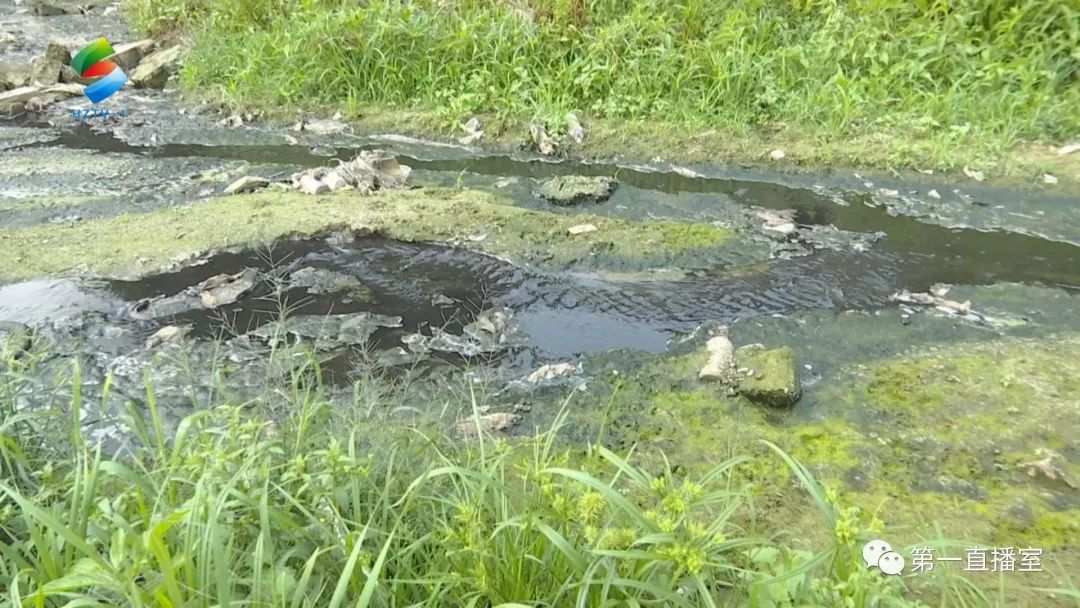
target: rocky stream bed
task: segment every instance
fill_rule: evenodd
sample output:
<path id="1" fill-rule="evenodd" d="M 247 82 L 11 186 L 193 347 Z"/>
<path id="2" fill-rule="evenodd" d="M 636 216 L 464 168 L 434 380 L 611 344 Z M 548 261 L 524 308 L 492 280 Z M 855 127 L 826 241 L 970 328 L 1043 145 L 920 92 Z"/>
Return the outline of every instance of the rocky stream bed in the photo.
<path id="1" fill-rule="evenodd" d="M 253 400 L 271 383 L 319 363 L 332 390 L 349 400 L 354 380 L 375 373 L 410 378 L 409 411 L 390 419 L 439 414 L 451 386 L 484 385 L 484 416 L 471 420 L 464 406 L 445 419 L 447 430 L 469 436 L 477 422 L 508 437 L 547 427 L 567 403 L 570 440 L 593 441 L 602 427 L 606 444 L 666 457 L 680 468 L 704 467 L 731 453 L 763 454 L 759 438 L 777 442 L 852 501 L 875 511 L 909 543 L 925 537 L 932 523 L 974 542 L 1044 547 L 1063 571 L 1080 566 L 1080 202 L 1051 188 L 1020 192 L 926 180 L 776 173 L 726 167 L 682 167 L 658 160 L 649 163 L 556 161 L 537 153 L 422 141 L 390 134 L 359 134 L 338 119 L 313 117 L 286 125 L 181 102 L 169 83 L 164 90 L 128 87 L 104 103 L 125 115 L 106 120 L 74 120 L 71 112 L 88 104 L 80 95 L 13 112 L 0 122 L 0 334 L 5 358 L 38 354 L 37 375 L 17 397 L 19 408 L 63 407 L 70 402 L 71 363 L 80 360 L 87 435 L 120 450 L 127 439 L 119 420 L 145 402 L 148 381 L 170 423 L 215 399 Z M 106 6 L 46 18 L 0 2 L 4 60 L 33 61 L 49 41 L 75 50 L 84 26 L 109 22 Z M 812 518 L 792 495 L 770 493 L 763 506 L 788 527 Z M 788 483 L 784 465 L 762 460 L 746 472 L 753 481 Z M 394 180 L 387 179 L 372 159 L 394 160 Z"/>

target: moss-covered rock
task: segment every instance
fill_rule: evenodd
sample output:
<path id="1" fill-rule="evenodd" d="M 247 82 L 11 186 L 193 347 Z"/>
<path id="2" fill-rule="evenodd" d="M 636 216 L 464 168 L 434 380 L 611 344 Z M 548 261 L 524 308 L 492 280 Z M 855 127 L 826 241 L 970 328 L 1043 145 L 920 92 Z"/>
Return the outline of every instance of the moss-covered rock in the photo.
<path id="1" fill-rule="evenodd" d="M 571 176 L 554 177 L 543 184 L 537 192 L 538 196 L 556 205 L 563 206 L 602 202 L 610 196 L 617 186 L 618 182 L 613 178 L 601 176 Z"/>
<path id="2" fill-rule="evenodd" d="M 800 379 L 794 351 L 788 347 L 773 349 L 766 349 L 761 345 L 749 345 L 737 349 L 735 354 L 736 364 L 739 368 L 748 370 L 739 380 L 739 391 L 750 400 L 778 407 L 784 407 L 792 405 L 799 400 L 802 394 Z"/>
<path id="3" fill-rule="evenodd" d="M 136 277 L 168 267 L 172 260 L 221 248 L 264 245 L 286 236 L 307 236 L 333 230 L 371 232 L 410 242 L 449 242 L 523 263 L 553 268 L 578 267 L 629 270 L 674 266 L 693 268 L 763 259 L 768 253 L 761 245 L 736 239 L 734 231 L 710 225 L 667 221 L 634 222 L 594 216 L 570 216 L 518 208 L 490 194 L 457 189 L 418 189 L 367 196 L 346 192 L 315 198 L 291 192 L 264 192 L 230 196 L 157 212 L 89 220 L 70 225 L 44 225 L 0 231 L 0 280 L 12 280 L 67 271 L 79 267 L 90 272 Z M 568 228 L 583 221 L 597 225 L 598 231 L 570 236 Z"/>

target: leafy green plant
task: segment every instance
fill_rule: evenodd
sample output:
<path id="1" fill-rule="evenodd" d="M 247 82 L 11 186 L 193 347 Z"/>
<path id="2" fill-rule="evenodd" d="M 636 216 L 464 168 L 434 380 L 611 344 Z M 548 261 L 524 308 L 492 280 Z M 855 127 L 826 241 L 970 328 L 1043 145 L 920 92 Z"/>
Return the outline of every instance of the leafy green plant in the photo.
<path id="1" fill-rule="evenodd" d="M 165 606 L 392 606 L 664 605 L 669 606 L 911 606 L 902 583 L 862 568 L 858 548 L 879 523 L 841 505 L 836 494 L 820 486 L 803 465 L 770 444 L 821 511 L 821 519 L 833 532 L 831 542 L 814 550 L 792 547 L 762 534 L 755 516 L 752 486 L 736 481 L 748 458 L 735 456 L 694 477 L 665 461 L 637 463 L 634 450 L 620 455 L 601 445 L 577 446 L 564 442 L 561 433 L 569 402 L 548 430 L 512 440 L 481 433 L 466 441 L 445 436 L 438 420 L 396 426 L 364 400 L 394 401 L 393 388 L 357 387 L 354 404 L 330 400 L 315 358 L 278 380 L 268 377 L 265 397 L 238 405 L 222 397 L 173 425 L 166 424 L 148 374 L 142 403 L 132 403 L 126 428 L 137 448 L 110 456 L 80 436 L 83 407 L 80 368 L 60 380 L 72 397 L 64 418 L 49 409 L 12 415 L 13 403 L 36 360 L 32 356 L 9 366 L 0 384 L 5 464 L 15 462 L 27 475 L 6 475 L 0 484 L 0 605 Z M 960 577 L 941 585 L 942 605 L 990 606 L 992 601 Z M 477 422 L 483 405 L 471 388 L 464 403 Z M 365 385 L 384 381 L 373 375 L 360 379 Z M 62 424 L 32 424 L 35 417 Z M 272 357 L 293 357 L 283 348 Z"/>
<path id="2" fill-rule="evenodd" d="M 962 2 L 768 2 L 764 1 L 627 3 L 599 0 L 582 3 L 530 0 L 507 3 L 375 0 L 357 5 L 327 0 L 247 0 L 242 3 L 205 3 L 200 0 L 129 1 L 130 13 L 144 28 L 181 27 L 194 37 L 193 51 L 184 68 L 185 84 L 238 104 L 414 108 L 435 111 L 446 130 L 477 111 L 529 121 L 561 116 L 570 108 L 586 109 L 594 120 L 642 119 L 677 125 L 721 126 L 729 130 L 796 125 L 811 138 L 873 137 L 914 155 L 912 142 L 927 142 L 936 163 L 947 164 L 970 147 L 992 157 L 1017 141 L 1070 138 L 1080 129 L 1080 89 L 1077 85 L 1080 11 L 1068 2 L 1009 3 L 1002 0 L 966 0 Z"/>

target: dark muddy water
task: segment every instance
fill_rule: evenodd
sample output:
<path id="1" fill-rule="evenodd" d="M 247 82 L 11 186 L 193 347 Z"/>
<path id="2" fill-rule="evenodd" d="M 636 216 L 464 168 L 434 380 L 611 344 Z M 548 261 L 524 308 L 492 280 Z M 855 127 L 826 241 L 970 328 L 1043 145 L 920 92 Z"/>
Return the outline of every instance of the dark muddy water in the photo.
<path id="1" fill-rule="evenodd" d="M 700 273 L 677 280 L 568 273 L 532 274 L 489 256 L 445 246 L 405 244 L 371 237 L 347 242 L 320 240 L 280 243 L 272 249 L 220 254 L 196 266 L 135 281 L 108 281 L 96 287 L 78 287 L 70 281 L 33 281 L 0 288 L 0 320 L 32 323 L 86 311 L 102 312 L 118 322 L 144 325 L 140 339 L 164 323 L 189 325 L 204 338 L 246 332 L 279 318 L 284 309 L 292 315 L 334 315 L 364 311 L 402 317 L 402 329 L 382 333 L 383 344 L 395 344 L 394 337 L 438 327 L 456 333 L 483 309 L 502 306 L 514 312 L 531 345 L 545 356 L 577 355 L 622 347 L 660 352 L 674 333 L 690 331 L 705 321 L 732 322 L 740 318 L 789 313 L 806 308 L 832 308 L 827 290 L 839 286 L 844 290 L 846 307 L 871 308 L 883 305 L 899 283 L 899 267 L 894 256 L 829 252 L 767 263 L 751 269 Z M 250 267 L 259 271 L 261 282 L 235 303 L 208 310 L 200 306 L 193 296 L 189 305 L 165 306 L 160 314 L 138 315 L 139 303 L 171 301 L 213 275 L 238 273 Z M 315 293 L 289 283 L 295 270 L 320 268 L 360 279 L 367 297 L 343 296 L 341 292 Z M 48 298 L 48 308 L 38 305 Z"/>
<path id="2" fill-rule="evenodd" d="M 202 336 L 247 332 L 277 318 L 283 309 L 298 315 L 335 315 L 363 311 L 402 317 L 402 327 L 380 329 L 374 337 L 379 346 L 399 345 L 401 336 L 438 327 L 457 333 L 484 308 L 505 307 L 513 312 L 537 358 L 565 357 L 623 347 L 655 352 L 663 351 L 672 336 L 711 321 L 729 323 L 748 318 L 795 313 L 802 310 L 843 308 L 869 310 L 887 306 L 889 295 L 902 288 L 921 291 L 938 282 L 978 285 L 1000 282 L 1039 284 L 1074 289 L 1080 287 L 1080 246 L 1013 232 L 951 229 L 892 214 L 863 194 L 826 194 L 773 182 L 695 177 L 594 164 L 542 162 L 502 157 L 433 160 L 407 156 L 398 158 L 415 169 L 416 183 L 447 184 L 468 175 L 465 185 L 498 191 L 524 206 L 549 208 L 532 196 L 534 180 L 560 174 L 616 175 L 622 184 L 608 203 L 586 208 L 587 212 L 633 219 L 672 217 L 702 221 L 740 219 L 746 225 L 747 208 L 793 209 L 803 230 L 829 225 L 850 233 L 882 233 L 886 236 L 868 248 L 826 247 L 792 259 L 777 259 L 750 268 L 718 269 L 690 274 L 622 276 L 565 272 L 554 274 L 531 273 L 483 255 L 449 247 L 405 244 L 376 239 L 329 242 L 323 239 L 279 244 L 271 250 L 223 254 L 196 266 L 130 283 L 112 281 L 89 292 L 74 287 L 38 282 L 2 288 L 0 302 L 0 320 L 31 322 L 81 308 L 101 312 L 105 296 L 117 322 L 140 324 L 139 338 L 165 323 L 190 324 Z M 179 144 L 140 147 L 83 126 L 64 130 L 57 139 L 26 147 L 58 147 L 168 159 L 211 158 L 280 167 L 282 176 L 299 167 L 325 165 L 330 159 L 301 145 L 244 145 L 222 146 Z M 126 313 L 138 300 L 171 298 L 213 275 L 238 273 L 248 267 L 259 270 L 261 283 L 236 303 L 212 310 L 195 306 L 135 322 Z M 287 284 L 290 271 L 316 267 L 359 279 L 369 294 L 365 298 L 342 297 L 340 293 L 314 293 Z M 335 149 L 336 158 L 351 158 L 361 147 Z M 516 178 L 512 186 L 496 187 L 495 181 Z M 844 293 L 842 303 L 828 295 L 838 288 Z M 32 303 L 49 299 L 46 309 Z"/>
<path id="3" fill-rule="evenodd" d="M 733 206 L 796 210 L 796 221 L 805 226 L 834 226 L 843 231 L 887 234 L 878 249 L 907 260 L 902 273 L 904 286 L 918 291 L 936 282 L 972 284 L 999 282 L 1040 283 L 1065 287 L 1080 287 L 1080 246 L 1017 232 L 942 227 L 913 217 L 891 214 L 884 206 L 872 204 L 869 195 L 846 191 L 831 196 L 778 183 L 698 177 L 576 162 L 556 163 L 515 159 L 506 156 L 433 160 L 399 155 L 400 160 L 417 170 L 417 183 L 454 183 L 465 172 L 471 175 L 466 185 L 492 189 L 495 180 L 509 177 L 522 179 L 524 186 L 501 191 L 521 205 L 550 209 L 530 194 L 530 180 L 570 174 L 617 176 L 622 184 L 608 204 L 587 208 L 587 212 L 639 219 L 656 216 L 707 220 L 729 215 Z M 134 153 L 156 158 L 212 158 L 291 167 L 324 166 L 334 158 L 348 160 L 362 150 L 385 146 L 376 145 L 336 149 L 331 157 L 314 153 L 305 146 L 273 145 L 242 145 L 220 146 L 169 144 L 151 147 L 135 146 L 84 126 L 64 132 L 59 138 L 26 147 L 53 146 L 113 153 Z M 836 203 L 841 196 L 846 204 Z"/>

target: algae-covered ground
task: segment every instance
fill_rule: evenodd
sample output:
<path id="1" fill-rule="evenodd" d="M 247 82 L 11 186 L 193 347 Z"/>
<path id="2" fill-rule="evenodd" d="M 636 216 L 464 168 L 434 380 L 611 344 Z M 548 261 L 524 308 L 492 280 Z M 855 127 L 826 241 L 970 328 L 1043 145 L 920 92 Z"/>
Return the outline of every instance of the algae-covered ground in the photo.
<path id="1" fill-rule="evenodd" d="M 0 257 L 12 261 L 0 269 L 0 279 L 13 280 L 79 269 L 95 273 L 138 275 L 164 268 L 178 258 L 230 247 L 269 245 L 281 237 L 310 235 L 335 230 L 375 233 L 406 241 L 451 242 L 519 262 L 552 268 L 576 267 L 633 270 L 670 266 L 689 268 L 764 258 L 769 247 L 746 239 L 723 227 L 663 220 L 634 222 L 584 215 L 574 217 L 516 208 L 493 196 L 470 191 L 446 189 L 389 191 L 370 197 L 346 193 L 317 197 L 285 192 L 265 192 L 220 198 L 194 205 L 148 213 L 90 220 L 67 225 L 34 226 L 0 232 Z M 597 226 L 597 231 L 572 236 L 568 228 L 586 222 Z"/>
<path id="2" fill-rule="evenodd" d="M 1033 339 L 1004 338 L 918 348 L 905 355 L 845 365 L 811 388 L 801 402 L 790 410 L 765 407 L 735 395 L 727 386 L 697 379 L 708 356 L 697 340 L 656 359 L 600 355 L 585 369 L 593 375 L 586 392 L 570 397 L 584 436 L 623 448 L 633 445 L 655 467 L 671 466 L 691 475 L 735 455 L 754 455 L 755 462 L 741 473 L 759 490 L 759 519 L 806 542 L 819 541 L 833 532 L 821 526 L 791 471 L 760 442 L 771 441 L 802 462 L 815 477 L 837 492 L 841 503 L 854 506 L 883 523 L 883 536 L 908 557 L 913 546 L 935 545 L 939 555 L 963 556 L 969 547 L 1041 547 L 1047 572 L 1072 573 L 1080 563 L 1080 464 L 1080 334 L 1069 333 Z M 1030 574 L 1016 585 L 1053 586 L 1054 576 Z"/>

